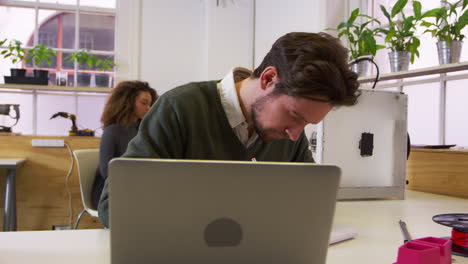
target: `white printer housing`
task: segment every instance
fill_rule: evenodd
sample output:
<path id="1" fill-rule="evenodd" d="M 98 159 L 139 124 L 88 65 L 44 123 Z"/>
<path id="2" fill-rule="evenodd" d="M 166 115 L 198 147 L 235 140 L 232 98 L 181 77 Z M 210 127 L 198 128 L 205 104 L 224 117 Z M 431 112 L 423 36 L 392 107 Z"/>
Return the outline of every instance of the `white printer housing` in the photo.
<path id="1" fill-rule="evenodd" d="M 351 107 L 342 106 L 332 110 L 322 122 L 317 125 L 317 142 L 315 159 L 317 163 L 336 164 L 342 169 L 342 176 L 337 199 L 357 199 L 390 198 L 404 199 L 405 195 L 407 148 L 407 116 L 408 100 L 407 95 L 399 92 L 361 89 L 361 94 L 356 105 Z M 367 153 L 362 153 L 363 147 Z M 369 147 L 371 147 L 371 154 L 369 154 Z"/>

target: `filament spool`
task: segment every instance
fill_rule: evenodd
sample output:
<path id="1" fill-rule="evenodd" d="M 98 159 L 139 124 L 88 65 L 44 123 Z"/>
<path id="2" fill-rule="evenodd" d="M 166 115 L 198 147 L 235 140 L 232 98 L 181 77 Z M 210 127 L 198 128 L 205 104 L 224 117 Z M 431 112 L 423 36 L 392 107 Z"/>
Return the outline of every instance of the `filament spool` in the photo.
<path id="1" fill-rule="evenodd" d="M 468 214 L 454 213 L 456 214 L 441 214 L 433 216 L 433 221 L 439 224 L 446 226 L 453 228 L 452 229 L 451 237 L 446 238 L 452 240 L 452 254 L 468 257 Z"/>

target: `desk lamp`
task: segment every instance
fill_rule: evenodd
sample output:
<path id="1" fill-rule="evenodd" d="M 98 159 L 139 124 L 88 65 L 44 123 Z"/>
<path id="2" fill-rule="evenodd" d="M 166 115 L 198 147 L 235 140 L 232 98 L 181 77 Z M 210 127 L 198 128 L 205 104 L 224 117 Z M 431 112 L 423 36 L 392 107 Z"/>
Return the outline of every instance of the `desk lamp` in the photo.
<path id="1" fill-rule="evenodd" d="M 17 124 L 20 117 L 19 104 L 0 104 L 0 115 L 5 115 L 10 117 L 11 118 L 16 120 L 16 121 L 13 125 L 9 126 L 4 126 L 0 125 L 0 133 L 3 132 L 11 133 L 12 132 L 11 128 Z M 14 116 L 10 115 L 11 109 L 12 107 L 15 112 L 15 114 Z"/>

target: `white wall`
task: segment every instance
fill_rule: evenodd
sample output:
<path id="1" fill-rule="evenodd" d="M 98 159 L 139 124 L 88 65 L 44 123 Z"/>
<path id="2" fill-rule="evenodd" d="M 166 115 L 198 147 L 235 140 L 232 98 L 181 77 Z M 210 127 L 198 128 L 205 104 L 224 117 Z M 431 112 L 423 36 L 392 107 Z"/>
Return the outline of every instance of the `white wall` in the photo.
<path id="1" fill-rule="evenodd" d="M 275 40 L 286 33 L 294 31 L 311 32 L 319 32 L 328 27 L 335 27 L 340 20 L 341 22 L 347 10 L 346 0 L 330 0 L 326 1 L 320 0 L 291 0 L 287 1 L 279 0 L 256 0 L 255 25 L 255 66 L 259 65 Z"/>
<path id="2" fill-rule="evenodd" d="M 140 79 L 149 82 L 160 94 L 178 85 L 191 81 L 221 79 L 231 67 L 240 66 L 253 69 L 259 64 L 276 39 L 287 32 L 295 31 L 318 32 L 330 27 L 334 27 L 348 15 L 349 6 L 356 8 L 356 3 L 347 4 L 347 0 L 233 0 L 175 0 L 171 1 L 157 0 L 119 0 L 117 13 L 117 80 L 132 79 Z M 306 134 L 310 135 L 313 128 L 309 127 Z M 351 0 L 355 2 L 365 0 Z"/>
<path id="3" fill-rule="evenodd" d="M 141 70 L 141 80 L 148 81 L 160 94 L 176 86 L 191 81 L 203 80 L 203 68 L 204 54 L 202 53 L 203 41 L 203 2 L 199 1 L 176 0 L 168 1 L 160 0 L 156 1 L 152 0 L 142 0 L 141 25 L 141 60 L 140 64 Z"/>
<path id="4" fill-rule="evenodd" d="M 255 15 L 255 38 L 254 63 L 256 68 L 260 64 L 266 54 L 270 49 L 275 40 L 286 33 L 294 31 L 309 32 L 322 32 L 326 28 L 333 28 L 347 16 L 348 5 L 346 0 L 330 0 L 326 1 L 318 0 L 291 0 L 287 1 L 277 0 L 256 0 Z M 305 131 L 307 136 L 311 136 L 316 127 L 312 125 L 307 125 Z M 327 32 L 332 34 L 335 32 Z"/>
<path id="5" fill-rule="evenodd" d="M 148 82 L 161 94 L 177 86 L 188 82 L 222 78 L 229 69 L 237 65 L 252 68 L 253 0 L 220 1 L 217 7 L 217 1 L 203 0 L 175 0 L 171 1 L 163 0 L 139 0 L 135 1 L 121 0 L 117 12 L 118 19 L 117 24 L 117 75 L 119 80 L 130 79 L 139 79 Z"/>
<path id="6" fill-rule="evenodd" d="M 239 66 L 252 69 L 253 65 L 253 47 L 254 29 L 253 25 L 254 13 L 254 0 L 220 1 L 218 5 L 216 1 L 205 0 L 205 9 L 206 55 L 206 60 L 207 66 L 205 74 L 208 79 L 218 79 L 223 77 L 232 67 Z"/>
<path id="7" fill-rule="evenodd" d="M 319 0 L 292 0 L 288 1 L 278 0 L 172 0 L 120 0 L 117 12 L 117 79 L 140 79 L 149 82 L 160 94 L 178 85 L 193 81 L 219 79 L 233 66 L 243 66 L 249 68 L 256 66 L 270 48 L 272 43 L 280 36 L 291 31 L 307 31 L 312 32 L 323 31 L 324 28 L 333 26 L 344 17 L 346 0 L 323 1 Z"/>

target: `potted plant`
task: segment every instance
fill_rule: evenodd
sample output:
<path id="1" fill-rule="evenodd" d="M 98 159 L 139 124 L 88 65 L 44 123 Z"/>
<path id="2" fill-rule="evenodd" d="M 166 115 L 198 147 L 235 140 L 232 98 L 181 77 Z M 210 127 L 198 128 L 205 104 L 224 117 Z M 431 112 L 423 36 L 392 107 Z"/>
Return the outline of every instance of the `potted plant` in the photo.
<path id="1" fill-rule="evenodd" d="M 380 6 L 384 15 L 388 20 L 388 27 L 380 29 L 385 36 L 385 42 L 390 50 L 389 56 L 391 71 L 395 72 L 403 70 L 408 70 L 410 62 L 414 62 L 415 57 L 419 57 L 419 51 L 420 41 L 416 33 L 417 26 L 421 23 L 423 18 L 435 16 L 438 8 L 432 9 L 426 12 L 422 13 L 422 4 L 418 1 L 413 1 L 413 14 L 409 16 L 404 13 L 404 9 L 408 2 L 408 0 L 398 0 L 393 7 L 390 14 L 383 5 Z M 401 15 L 401 19 L 397 18 Z"/>
<path id="2" fill-rule="evenodd" d="M 83 67 L 87 67 L 89 69 L 93 69 L 95 68 L 100 71 L 111 70 L 116 64 L 109 58 L 102 59 L 86 50 L 85 49 L 72 53 L 66 58 L 71 62 L 75 61 Z M 96 75 L 96 83 L 99 86 L 106 86 L 104 81 L 108 80 L 108 76 L 103 74 L 104 75 Z M 85 74 L 78 74 L 78 83 L 84 83 L 89 84 L 91 75 Z"/>
<path id="3" fill-rule="evenodd" d="M 34 46 L 32 49 L 27 52 L 26 62 L 30 62 L 33 61 L 35 67 L 40 67 L 43 63 L 47 63 L 50 67 L 52 64 L 52 60 L 50 59 L 56 56 L 56 52 L 50 48 L 42 44 L 41 44 Z M 48 70 L 33 69 L 33 73 L 35 78 L 47 78 L 48 76 Z"/>
<path id="4" fill-rule="evenodd" d="M 334 30 L 338 31 L 338 37 L 343 39 L 343 36 L 348 44 L 350 55 L 350 60 L 352 64 L 353 70 L 361 76 L 366 74 L 369 61 L 367 60 L 363 60 L 359 61 L 359 58 L 371 56 L 375 56 L 377 51 L 377 50 L 385 48 L 385 46 L 376 44 L 376 36 L 379 36 L 380 29 L 379 27 L 371 28 L 373 22 L 379 25 L 382 23 L 376 19 L 364 14 L 360 14 L 359 8 L 357 8 L 352 11 L 348 20 L 339 24 L 336 29 L 326 29 L 329 30 Z M 361 24 L 355 23 L 358 18 L 363 18 L 366 20 Z"/>
<path id="5" fill-rule="evenodd" d="M 438 9 L 435 15 L 435 23 L 424 21 L 420 24 L 428 28 L 425 32 L 429 32 L 438 40 L 437 44 L 439 60 L 439 65 L 450 63 L 454 63 L 459 62 L 463 43 L 464 35 L 461 31 L 468 23 L 468 10 L 465 10 L 468 4 L 468 0 L 459 0 L 459 1 L 452 3 L 445 1 L 441 2 L 445 5 Z M 459 16 L 458 7 L 460 10 L 461 16 Z"/>
<path id="6" fill-rule="evenodd" d="M 7 48 L 4 50 L 0 52 L 0 56 L 1 55 L 6 59 L 10 59 L 13 65 L 14 65 L 24 60 L 25 56 L 25 50 L 22 46 L 22 42 L 18 40 L 12 39 L 8 44 Z M 26 69 L 16 68 L 12 68 L 10 69 L 11 73 L 11 77 L 24 77 L 26 73 Z M 6 43 L 6 38 L 3 42 L 4 43 Z"/>

